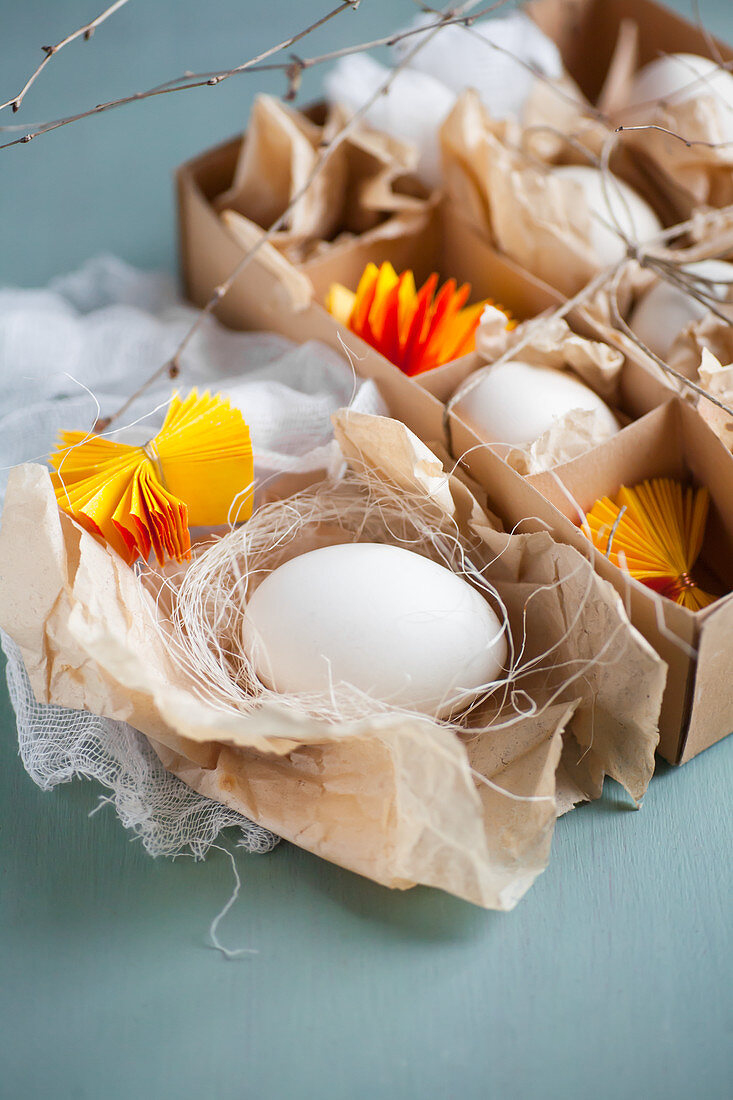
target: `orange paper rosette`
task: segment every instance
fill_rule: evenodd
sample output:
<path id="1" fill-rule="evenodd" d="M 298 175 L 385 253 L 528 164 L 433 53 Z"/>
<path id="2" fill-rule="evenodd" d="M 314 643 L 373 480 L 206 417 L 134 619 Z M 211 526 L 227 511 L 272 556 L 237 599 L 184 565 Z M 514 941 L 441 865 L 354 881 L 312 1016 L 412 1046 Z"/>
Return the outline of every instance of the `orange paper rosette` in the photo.
<path id="1" fill-rule="evenodd" d="M 610 560 L 647 586 L 694 612 L 714 602 L 715 597 L 701 590 L 690 574 L 702 548 L 709 504 L 708 489 L 687 487 L 671 478 L 653 478 L 632 487 L 620 487 L 615 499 L 605 497 L 596 501 L 586 518 L 588 531 L 595 546 Z"/>
<path id="2" fill-rule="evenodd" d="M 475 333 L 485 306 L 490 303 L 487 299 L 466 307 L 470 292 L 469 283 L 458 287 L 453 278 L 438 289 L 439 276 L 434 272 L 418 291 L 411 269 L 398 275 L 390 263 L 386 262 L 379 267 L 370 262 L 365 269 L 355 293 L 338 283 L 332 285 L 326 299 L 326 307 L 333 316 L 409 376 L 420 374 L 473 351 L 475 347 Z M 507 314 L 507 328 L 513 324 Z"/>
<path id="3" fill-rule="evenodd" d="M 51 457 L 52 479 L 59 506 L 89 532 L 112 547 L 130 565 L 139 557 L 147 562 L 151 549 L 160 565 L 170 559 L 181 561 L 190 558 L 190 526 L 213 526 L 244 520 L 251 515 L 253 499 L 253 459 L 249 431 L 240 411 L 231 407 L 228 398 L 192 390 L 184 400 L 174 394 L 161 429 L 146 446 L 134 446 L 78 431 L 60 432 L 59 448 Z"/>

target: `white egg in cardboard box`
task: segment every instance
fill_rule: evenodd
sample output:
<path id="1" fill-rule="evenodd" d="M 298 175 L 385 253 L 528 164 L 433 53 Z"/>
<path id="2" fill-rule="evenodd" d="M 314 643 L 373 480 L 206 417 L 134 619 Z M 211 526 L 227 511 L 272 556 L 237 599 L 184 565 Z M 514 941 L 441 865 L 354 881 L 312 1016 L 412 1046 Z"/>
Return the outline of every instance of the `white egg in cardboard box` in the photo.
<path id="1" fill-rule="evenodd" d="M 243 641 L 259 679 L 272 690 L 290 694 L 332 694 L 351 687 L 382 702 L 441 717 L 470 701 L 481 687 L 501 677 L 508 650 L 504 626 L 482 595 L 459 575 L 421 555 L 401 547 L 371 543 L 352 543 L 319 548 L 296 557 L 277 568 L 261 582 L 244 608 Z"/>
<path id="2" fill-rule="evenodd" d="M 580 185 L 591 217 L 591 244 L 600 268 L 621 262 L 626 252 L 626 247 L 622 239 L 612 227 L 615 223 L 634 242 L 644 242 L 661 233 L 663 226 L 653 209 L 633 188 L 611 173 L 606 173 L 606 191 L 602 172 L 594 167 L 575 165 L 563 165 L 553 170 L 555 176 Z"/>
<path id="3" fill-rule="evenodd" d="M 677 336 L 690 324 L 701 320 L 709 311 L 705 305 L 676 284 L 660 278 L 636 304 L 628 321 L 629 326 L 637 337 L 653 352 L 662 359 L 666 358 Z M 721 310 L 733 319 L 733 263 L 712 259 L 687 265 L 681 270 L 702 279 L 722 281 L 703 286 L 705 291 L 714 295 L 725 307 Z"/>
<path id="4" fill-rule="evenodd" d="M 733 141 L 733 75 L 710 58 L 688 53 L 677 53 L 660 57 L 646 65 L 635 74 L 628 99 L 628 117 L 641 120 L 653 116 L 657 102 L 683 103 L 705 96 L 714 104 L 720 127 L 720 140 L 724 142 Z"/>
<path id="5" fill-rule="evenodd" d="M 575 409 L 595 411 L 609 436 L 621 428 L 613 413 L 597 394 L 573 375 L 553 368 L 537 366 L 518 360 L 500 363 L 487 369 L 483 377 L 455 403 L 455 412 L 484 438 L 493 442 L 516 446 L 533 443 L 560 418 Z"/>

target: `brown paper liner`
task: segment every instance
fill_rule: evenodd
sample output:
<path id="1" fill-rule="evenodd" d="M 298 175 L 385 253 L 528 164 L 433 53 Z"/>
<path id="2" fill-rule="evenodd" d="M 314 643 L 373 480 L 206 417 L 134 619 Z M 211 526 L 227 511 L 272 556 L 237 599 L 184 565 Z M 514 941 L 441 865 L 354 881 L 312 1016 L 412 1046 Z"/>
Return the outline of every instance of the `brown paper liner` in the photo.
<path id="1" fill-rule="evenodd" d="M 294 264 L 301 264 L 355 237 L 367 236 L 373 243 L 399 234 L 404 224 L 409 226 L 430 206 L 430 196 L 412 175 L 418 159 L 414 147 L 359 123 L 338 147 L 287 215 L 287 224 L 271 238 L 273 246 Z M 340 106 L 329 106 L 319 122 L 269 96 L 259 95 L 255 101 L 230 188 L 216 198 L 215 206 L 234 235 L 246 235 L 246 225 L 267 230 L 284 212 L 309 179 L 322 149 L 346 123 L 348 116 Z"/>
<path id="2" fill-rule="evenodd" d="M 152 598 L 122 561 L 58 511 L 47 471 L 31 464 L 16 468 L 11 476 L 0 539 L 0 622 L 19 644 L 37 698 L 127 721 L 149 737 L 166 765 L 196 789 L 231 806 L 314 853 L 395 888 L 421 883 L 437 886 L 485 907 L 512 908 L 547 862 L 555 813 L 555 773 L 567 723 L 586 754 L 581 775 L 593 774 L 592 795 L 606 770 L 640 798 L 651 775 L 664 666 L 628 623 L 619 599 L 574 549 L 554 544 L 548 535 L 506 535 L 494 529 L 463 482 L 445 477 L 439 459 L 396 421 L 343 412 L 337 420 L 337 433 L 348 461 L 429 498 L 436 512 L 457 525 L 489 567 L 517 631 L 530 595 L 528 654 L 557 645 L 557 669 L 545 671 L 529 689 L 540 710 L 476 740 L 429 720 L 397 714 L 395 718 L 331 724 L 268 703 L 252 713 L 227 712 L 208 703 L 170 656 Z M 564 682 L 567 660 L 586 669 L 550 703 L 548 692 Z M 605 659 L 591 666 L 589 660 L 605 646 Z M 626 686 L 632 676 L 636 689 L 631 699 Z M 490 782 L 476 781 L 471 765 Z"/>

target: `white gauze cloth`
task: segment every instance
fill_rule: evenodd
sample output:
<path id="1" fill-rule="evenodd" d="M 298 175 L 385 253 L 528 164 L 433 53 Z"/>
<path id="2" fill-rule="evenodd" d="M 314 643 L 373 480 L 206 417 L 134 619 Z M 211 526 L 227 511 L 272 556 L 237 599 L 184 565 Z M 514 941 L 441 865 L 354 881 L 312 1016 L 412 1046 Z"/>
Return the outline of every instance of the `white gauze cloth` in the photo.
<path id="1" fill-rule="evenodd" d="M 112 257 L 102 257 L 39 290 L 0 288 L 0 503 L 10 467 L 23 461 L 42 460 L 54 446 L 58 429 L 90 429 L 99 414 L 111 414 L 159 367 L 169 359 L 199 312 L 179 300 L 170 276 L 138 271 Z M 299 346 L 276 334 L 234 332 L 207 318 L 184 354 L 179 381 L 160 380 L 125 414 L 123 427 L 140 418 L 139 423 L 112 436 L 121 440 L 136 432 L 137 442 L 153 436 L 162 423 L 165 405 L 175 386 L 185 393 L 194 386 L 226 393 L 241 410 L 251 430 L 257 483 L 276 473 L 339 468 L 340 456 L 332 435 L 331 414 L 345 404 L 369 414 L 386 412 L 375 385 L 356 379 L 350 366 L 334 351 L 313 341 Z M 113 804 L 123 824 L 135 832 L 152 855 L 174 855 L 185 851 L 201 857 L 223 828 L 236 825 L 241 831 L 241 845 L 250 851 L 267 852 L 278 842 L 273 834 L 225 807 L 197 794 L 165 770 L 143 736 L 129 726 L 84 712 L 36 703 L 16 644 L 2 634 L 10 696 L 17 718 L 20 755 L 30 777 L 45 790 L 77 777 L 97 779 L 109 790 L 105 800 Z"/>

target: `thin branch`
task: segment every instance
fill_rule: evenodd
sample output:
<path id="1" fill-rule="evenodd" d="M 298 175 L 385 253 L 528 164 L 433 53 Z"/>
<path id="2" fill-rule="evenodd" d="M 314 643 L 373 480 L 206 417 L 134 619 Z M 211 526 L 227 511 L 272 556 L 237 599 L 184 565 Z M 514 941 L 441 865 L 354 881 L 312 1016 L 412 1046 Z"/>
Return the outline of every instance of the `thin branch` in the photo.
<path id="1" fill-rule="evenodd" d="M 332 10 L 308 27 L 285 40 L 277 46 L 273 47 L 248 61 L 222 73 L 212 74 L 206 82 L 208 86 L 214 86 L 233 76 L 252 68 L 274 54 L 288 48 L 327 22 L 347 7 L 356 12 L 362 0 L 342 0 L 338 7 Z"/>
<path id="2" fill-rule="evenodd" d="M 665 134 L 681 142 L 688 148 L 698 147 L 713 148 L 726 148 L 733 145 L 733 140 L 729 140 L 717 142 L 713 142 L 701 140 L 689 139 L 678 133 L 658 124 L 649 123 L 651 124 L 627 125 L 620 125 L 616 127 L 615 133 L 622 133 L 633 131 L 642 131 L 655 130 Z"/>
<path id="3" fill-rule="evenodd" d="M 210 297 L 180 342 L 170 360 L 157 369 L 112 416 L 99 419 L 93 429 L 98 432 L 104 430 L 124 413 L 155 381 L 166 375 L 171 378 L 177 378 L 181 370 L 181 357 L 205 320 L 228 292 L 235 281 L 260 251 L 285 224 L 294 207 L 303 197 L 336 151 L 365 116 L 376 101 L 387 92 L 399 73 L 408 66 L 414 57 L 450 20 L 454 22 L 457 12 L 464 15 L 478 0 L 468 0 L 456 10 L 450 11 L 432 26 L 422 40 L 402 58 L 376 90 L 349 119 L 322 150 L 310 173 L 302 185 L 295 193 L 282 213 L 245 254 L 223 282 L 215 287 Z"/>
<path id="4" fill-rule="evenodd" d="M 233 75 L 247 71 L 256 71 L 255 66 L 269 57 L 291 46 L 345 10 L 357 11 L 362 0 L 340 0 L 339 4 L 307 27 L 236 67 L 214 73 L 204 74 L 187 73 L 182 77 L 167 81 L 143 92 L 136 93 L 97 105 L 88 110 L 43 124 L 29 125 L 30 132 L 15 140 L 0 145 L 0 150 L 18 144 L 26 144 L 38 136 L 93 115 L 105 112 L 113 108 L 171 92 L 207 86 L 216 86 Z M 0 127 L 0 132 L 12 129 L 19 127 Z M 128 0 L 119 0 L 118 6 Z M 278 68 L 287 68 L 284 64 Z"/>
<path id="5" fill-rule="evenodd" d="M 4 103 L 0 104 L 0 111 L 10 106 L 14 113 L 18 111 L 28 91 L 54 56 L 70 43 L 80 37 L 87 41 L 92 37 L 96 28 L 127 3 L 129 0 L 117 0 L 93 20 L 67 36 L 55 45 L 42 47 L 45 56 L 17 95 Z"/>
<path id="6" fill-rule="evenodd" d="M 261 64 L 262 60 L 279 51 L 286 49 L 340 12 L 348 9 L 355 10 L 361 0 L 342 0 L 338 7 L 304 30 L 251 59 L 231 69 L 205 73 L 190 72 L 181 77 L 169 80 L 150 89 L 96 105 L 88 110 L 45 123 L 28 125 L 29 133 L 0 145 L 0 150 L 29 142 L 40 135 L 106 111 L 157 96 L 204 87 L 216 87 L 231 76 L 246 72 L 283 71 L 289 79 L 288 93 L 292 89 L 294 66 L 303 71 L 349 54 L 358 53 L 383 45 L 391 45 L 415 35 L 428 33 L 432 30 L 450 25 L 469 25 L 476 20 L 506 5 L 510 0 L 498 0 L 470 16 L 457 15 L 420 28 L 413 28 L 384 37 L 306 59 L 292 58 L 286 62 Z M 0 127 L 0 132 L 19 129 L 18 127 Z"/>
<path id="7" fill-rule="evenodd" d="M 437 16 L 436 22 L 392 33 L 370 41 L 339 48 L 311 58 L 302 59 L 303 66 L 307 69 L 351 55 L 382 47 L 391 47 L 414 36 L 424 34 L 436 27 L 460 26 L 467 29 L 471 28 L 475 22 L 507 5 L 511 0 L 496 0 L 492 4 L 470 15 L 457 15 L 450 18 L 443 18 L 439 9 L 423 8 L 424 11 Z M 281 70 L 284 66 L 280 64 L 261 64 L 254 70 L 260 72 Z M 196 73 L 190 76 L 200 78 L 217 74 Z"/>

